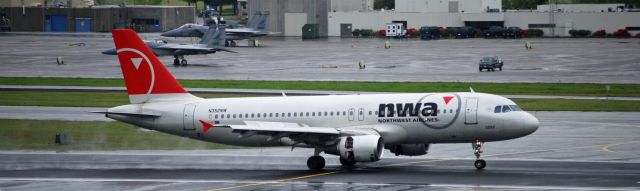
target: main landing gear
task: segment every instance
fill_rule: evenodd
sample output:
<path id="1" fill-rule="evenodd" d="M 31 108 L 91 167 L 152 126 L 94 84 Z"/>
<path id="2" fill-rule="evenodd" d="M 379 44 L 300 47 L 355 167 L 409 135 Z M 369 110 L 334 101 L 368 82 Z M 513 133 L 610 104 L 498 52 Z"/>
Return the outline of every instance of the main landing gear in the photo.
<path id="1" fill-rule="evenodd" d="M 174 65 L 177 66 L 181 65 L 186 66 L 188 63 L 186 59 L 185 60 L 184 55 L 174 55 Z"/>
<path id="2" fill-rule="evenodd" d="M 485 160 L 481 159 L 480 160 L 480 155 L 482 152 L 482 146 L 484 142 L 480 140 L 476 140 L 475 143 L 472 143 L 472 146 L 474 150 L 474 155 L 475 155 L 477 160 L 474 162 L 474 166 L 479 170 L 481 170 L 485 168 L 486 167 L 486 163 Z"/>
<path id="3" fill-rule="evenodd" d="M 311 156 L 307 161 L 307 165 L 310 170 L 317 171 L 322 170 L 325 166 L 325 159 L 321 156 L 319 155 L 322 150 L 318 148 L 316 148 L 314 152 L 314 156 Z"/>

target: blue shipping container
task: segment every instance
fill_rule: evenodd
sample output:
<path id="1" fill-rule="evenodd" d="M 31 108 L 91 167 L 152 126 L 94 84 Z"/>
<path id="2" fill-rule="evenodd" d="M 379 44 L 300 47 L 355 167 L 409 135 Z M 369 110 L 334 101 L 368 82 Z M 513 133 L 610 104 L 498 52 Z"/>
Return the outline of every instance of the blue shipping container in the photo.
<path id="1" fill-rule="evenodd" d="M 50 16 L 51 20 L 51 32 L 67 32 L 68 25 L 67 24 L 67 16 L 65 15 L 52 15 Z"/>
<path id="2" fill-rule="evenodd" d="M 91 30 L 91 18 L 76 18 L 75 23 L 76 32 L 90 32 Z"/>

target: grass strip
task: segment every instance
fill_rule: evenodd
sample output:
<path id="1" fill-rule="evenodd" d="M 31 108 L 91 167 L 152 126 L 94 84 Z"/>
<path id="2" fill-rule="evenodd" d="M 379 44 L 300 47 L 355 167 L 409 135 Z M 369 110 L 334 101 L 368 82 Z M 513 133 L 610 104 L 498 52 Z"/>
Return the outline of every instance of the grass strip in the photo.
<path id="1" fill-rule="evenodd" d="M 115 106 L 129 104 L 129 98 L 125 92 L 78 92 L 56 91 L 0 91 L 0 105 L 15 106 L 53 106 L 76 107 L 113 107 Z M 207 93 L 205 94 L 194 94 L 197 96 L 207 98 L 245 97 L 258 96 L 254 94 L 237 94 L 215 93 Z"/>
<path id="2" fill-rule="evenodd" d="M 610 100 L 586 100 L 564 99 L 511 99 L 515 102 L 522 108 L 527 111 L 585 111 L 624 112 L 636 112 L 640 111 L 640 101 L 632 101 Z"/>
<path id="3" fill-rule="evenodd" d="M 142 130 L 131 125 L 118 122 L 92 122 L 70 121 L 44 120 L 20 120 L 0 119 L 0 150 L 148 150 L 152 149 L 171 150 L 212 149 L 232 148 L 231 146 L 199 141 L 167 134 L 154 131 Z M 55 144 L 55 135 L 59 133 L 67 133 L 71 144 L 65 145 L 61 145 Z"/>
<path id="4" fill-rule="evenodd" d="M 348 91 L 381 92 L 467 92 L 471 86 L 476 92 L 480 92 L 496 94 L 530 95 L 591 96 L 605 96 L 605 84 L 575 83 L 477 83 L 455 82 L 356 82 L 334 81 L 265 81 L 243 80 L 179 80 L 183 86 L 190 88 L 223 88 L 248 89 L 304 90 Z M 29 77 L 0 77 L 0 85 L 17 85 L 84 86 L 119 87 L 124 86 L 124 82 L 120 79 L 78 78 Z M 640 97 L 640 84 L 609 84 L 610 88 L 609 96 L 616 97 Z"/>
<path id="5" fill-rule="evenodd" d="M 69 92 L 47 91 L 0 91 L 0 105 L 19 106 L 55 106 L 78 107 L 112 107 L 129 103 L 128 98 L 124 92 Z M 640 111 L 640 101 L 601 100 L 584 100 L 562 99 L 512 99 L 525 110 L 530 111 Z M 254 94 L 233 94 L 212 93 L 208 94 L 195 94 L 198 96 L 207 98 L 244 97 L 257 96 Z"/>

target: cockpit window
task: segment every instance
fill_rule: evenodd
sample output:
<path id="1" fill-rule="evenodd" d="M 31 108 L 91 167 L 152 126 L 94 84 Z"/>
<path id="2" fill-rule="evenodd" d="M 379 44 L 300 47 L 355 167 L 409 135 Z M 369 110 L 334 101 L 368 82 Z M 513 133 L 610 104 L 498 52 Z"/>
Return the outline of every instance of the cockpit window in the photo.
<path id="1" fill-rule="evenodd" d="M 509 105 L 509 107 L 510 107 L 512 111 L 523 111 L 519 106 L 515 105 Z"/>
<path id="2" fill-rule="evenodd" d="M 502 108 L 502 112 L 504 113 L 512 111 L 511 110 L 511 109 L 508 105 L 504 105 Z"/>
<path id="3" fill-rule="evenodd" d="M 502 106 L 500 105 L 499 105 L 495 107 L 494 113 L 500 113 L 501 111 Z"/>

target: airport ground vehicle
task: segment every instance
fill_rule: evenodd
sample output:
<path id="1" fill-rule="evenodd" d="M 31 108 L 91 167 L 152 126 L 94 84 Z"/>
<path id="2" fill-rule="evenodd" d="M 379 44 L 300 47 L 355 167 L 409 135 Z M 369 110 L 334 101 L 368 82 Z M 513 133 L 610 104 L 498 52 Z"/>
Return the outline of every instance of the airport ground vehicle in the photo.
<path id="1" fill-rule="evenodd" d="M 481 71 L 484 69 L 486 69 L 488 71 L 495 71 L 495 69 L 499 69 L 501 72 L 503 67 L 503 63 L 502 59 L 501 59 L 496 56 L 493 57 L 484 57 L 480 60 L 479 65 L 479 71 Z"/>
<path id="2" fill-rule="evenodd" d="M 504 28 L 503 37 L 506 38 L 522 38 L 523 36 L 523 30 L 518 27 L 509 27 L 505 29 Z"/>
<path id="3" fill-rule="evenodd" d="M 461 27 L 459 28 L 458 28 L 454 31 L 456 40 L 458 38 L 463 39 L 467 38 L 471 38 L 475 37 L 475 30 L 471 27 Z"/>
<path id="4" fill-rule="evenodd" d="M 491 26 L 491 27 L 483 32 L 485 38 L 498 38 L 503 37 L 504 33 L 504 28 L 500 26 Z"/>
<path id="5" fill-rule="evenodd" d="M 115 28 L 112 32 L 130 103 L 96 112 L 116 120 L 144 128 L 184 137 L 224 144 L 243 146 L 288 146 L 292 148 L 313 148 L 313 155 L 307 159 L 307 167 L 312 170 L 322 170 L 325 165 L 325 160 L 321 153 L 338 156 L 342 166 L 351 166 L 360 163 L 380 161 L 384 148 L 397 155 L 413 156 L 426 155 L 431 144 L 452 143 L 470 143 L 476 158 L 474 165 L 477 169 L 484 169 L 487 163 L 480 157 L 484 142 L 506 140 L 526 136 L 536 131 L 539 124 L 537 118 L 519 108 L 513 101 L 498 95 L 470 92 L 379 94 L 358 95 L 295 96 L 205 99 L 197 97 L 187 92 L 133 30 Z"/>
<path id="6" fill-rule="evenodd" d="M 421 39 L 428 40 L 437 39 L 441 38 L 440 27 L 430 26 L 424 26 L 420 28 L 420 33 Z"/>

